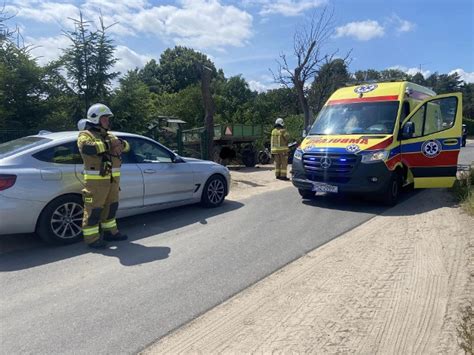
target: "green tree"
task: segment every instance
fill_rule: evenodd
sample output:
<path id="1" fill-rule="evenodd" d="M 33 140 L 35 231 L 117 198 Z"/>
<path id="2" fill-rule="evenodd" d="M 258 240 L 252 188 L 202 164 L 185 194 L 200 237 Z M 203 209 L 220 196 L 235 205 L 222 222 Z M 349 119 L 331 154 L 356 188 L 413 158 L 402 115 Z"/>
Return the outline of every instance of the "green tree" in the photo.
<path id="1" fill-rule="evenodd" d="M 200 73 L 200 65 L 204 65 L 212 70 L 212 77 L 215 78 L 218 74 L 214 65 L 210 59 L 204 54 L 189 48 L 180 46 L 177 46 L 171 49 L 167 49 L 161 54 L 159 62 L 160 62 L 158 74 L 158 78 L 151 77 L 150 79 L 157 79 L 160 84 L 160 91 L 163 92 L 175 93 L 189 86 L 199 82 L 201 78 Z"/>
<path id="2" fill-rule="evenodd" d="M 48 96 L 43 83 L 43 71 L 25 48 L 19 48 L 11 42 L 4 42 L 0 47 L 0 111 L 1 115 L 0 124 L 0 128 L 15 128 L 30 129 L 41 127 L 48 112 L 48 109 L 45 98 Z"/>
<path id="3" fill-rule="evenodd" d="M 372 69 L 369 69 L 365 70 L 359 70 L 354 73 L 355 80 L 358 82 L 377 81 L 381 80 L 381 75 L 379 71 Z"/>
<path id="4" fill-rule="evenodd" d="M 131 70 L 123 78 L 119 80 L 120 86 L 115 91 L 111 101 L 111 108 L 114 113 L 114 117 L 113 124 L 116 129 L 138 133 L 145 133 L 149 122 L 157 115 L 156 107 L 154 101 L 154 94 L 151 93 L 145 83 L 142 82 L 138 74 L 138 70 Z"/>
<path id="5" fill-rule="evenodd" d="M 180 91 L 175 93 L 163 93 L 155 97 L 155 101 L 158 114 L 164 116 L 173 116 L 186 121 L 188 127 L 196 127 L 204 125 L 204 117 L 205 115 L 200 85 L 195 83 L 195 85 L 191 85 Z"/>
<path id="6" fill-rule="evenodd" d="M 112 41 L 108 37 L 106 32 L 108 28 L 103 25 L 102 17 L 100 20 L 100 28 L 96 30 L 90 30 L 90 22 L 84 20 L 81 12 L 79 19 L 73 19 L 75 29 L 64 33 L 73 42 L 64 52 L 62 59 L 66 69 L 68 78 L 77 97 L 77 103 L 73 115 L 76 120 L 84 117 L 85 113 L 91 104 L 102 101 L 107 101 L 110 90 L 110 85 L 112 80 L 120 73 L 110 72 L 117 59 L 113 56 L 115 48 Z"/>
<path id="7" fill-rule="evenodd" d="M 331 94 L 338 89 L 345 86 L 349 82 L 351 81 L 351 76 L 348 71 L 347 64 L 343 59 L 336 59 L 325 64 L 319 69 L 311 86 L 309 97 L 310 106 L 314 114 L 318 114 Z"/>

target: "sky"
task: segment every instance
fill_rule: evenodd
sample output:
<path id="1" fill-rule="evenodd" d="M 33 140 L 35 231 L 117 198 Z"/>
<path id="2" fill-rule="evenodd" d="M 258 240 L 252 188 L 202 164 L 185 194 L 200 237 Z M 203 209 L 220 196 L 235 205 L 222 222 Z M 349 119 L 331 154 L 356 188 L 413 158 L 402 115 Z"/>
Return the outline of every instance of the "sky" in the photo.
<path id="1" fill-rule="evenodd" d="M 294 32 L 306 27 L 313 16 L 318 16 L 325 7 L 333 12 L 333 33 L 322 48 L 321 54 L 337 52 L 337 56 L 343 57 L 350 52 L 350 71 L 395 68 L 414 74 L 419 71 L 426 77 L 435 72 L 442 73 L 458 72 L 465 82 L 474 82 L 474 0 L 401 0 L 395 1 L 373 0 L 123 0 L 5 0 L 5 11 L 14 17 L 7 23 L 11 27 L 18 26 L 25 43 L 34 47 L 32 52 L 41 65 L 57 58 L 70 42 L 61 32 L 73 29 L 73 19 L 78 19 L 80 10 L 86 19 L 96 23 L 101 13 L 106 25 L 115 24 L 108 30 L 116 46 L 116 55 L 119 59 L 114 69 L 124 74 L 131 69 L 143 67 L 147 61 L 153 58 L 157 60 L 165 49 L 179 45 L 183 45 L 205 53 L 226 76 L 243 75 L 252 90 L 263 91 L 277 87 L 270 70 L 276 71 L 278 66 L 276 61 L 282 53 L 292 59 Z"/>

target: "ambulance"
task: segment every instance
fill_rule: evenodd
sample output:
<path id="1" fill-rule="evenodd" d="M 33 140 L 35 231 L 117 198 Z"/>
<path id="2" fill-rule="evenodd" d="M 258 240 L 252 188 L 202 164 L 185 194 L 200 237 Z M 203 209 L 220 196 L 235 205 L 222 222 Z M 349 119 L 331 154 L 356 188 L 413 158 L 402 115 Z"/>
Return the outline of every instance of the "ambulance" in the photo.
<path id="1" fill-rule="evenodd" d="M 313 198 L 317 192 L 344 194 L 349 193 L 358 193 L 377 196 L 390 206 L 396 204 L 402 187 L 409 186 L 416 188 L 441 188 L 452 187 L 456 178 L 458 155 L 461 147 L 462 117 L 462 97 L 460 93 L 437 95 L 428 88 L 409 82 L 380 82 L 341 88 L 330 97 L 317 117 L 308 134 L 295 152 L 292 165 L 292 182 L 303 198 Z"/>

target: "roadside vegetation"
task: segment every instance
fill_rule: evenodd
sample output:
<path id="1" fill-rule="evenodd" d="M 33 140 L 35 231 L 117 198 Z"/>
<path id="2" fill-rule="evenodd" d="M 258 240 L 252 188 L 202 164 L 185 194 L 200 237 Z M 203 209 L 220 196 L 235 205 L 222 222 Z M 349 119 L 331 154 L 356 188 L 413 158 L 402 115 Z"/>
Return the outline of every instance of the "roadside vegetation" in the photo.
<path id="1" fill-rule="evenodd" d="M 472 216 L 474 216 L 474 167 L 471 167 L 471 171 L 463 171 L 459 173 L 458 179 L 455 183 L 452 189 L 455 197 L 459 202 L 464 210 Z"/>
<path id="2" fill-rule="evenodd" d="M 461 349 L 467 354 L 474 354 L 474 310 L 471 303 L 461 308 L 461 321 L 457 329 L 458 336 L 459 338 L 458 342 Z"/>

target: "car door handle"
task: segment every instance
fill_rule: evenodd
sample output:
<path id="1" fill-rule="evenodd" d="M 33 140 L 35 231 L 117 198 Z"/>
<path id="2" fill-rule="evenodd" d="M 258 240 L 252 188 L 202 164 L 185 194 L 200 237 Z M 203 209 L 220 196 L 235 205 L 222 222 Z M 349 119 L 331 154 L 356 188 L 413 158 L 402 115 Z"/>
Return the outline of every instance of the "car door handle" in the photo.
<path id="1" fill-rule="evenodd" d="M 458 144 L 458 139 L 447 139 L 443 141 L 443 144 L 448 145 L 454 145 Z"/>
<path id="2" fill-rule="evenodd" d="M 156 170 L 152 169 L 146 169 L 145 168 L 144 173 L 148 174 L 152 174 L 156 173 Z"/>

